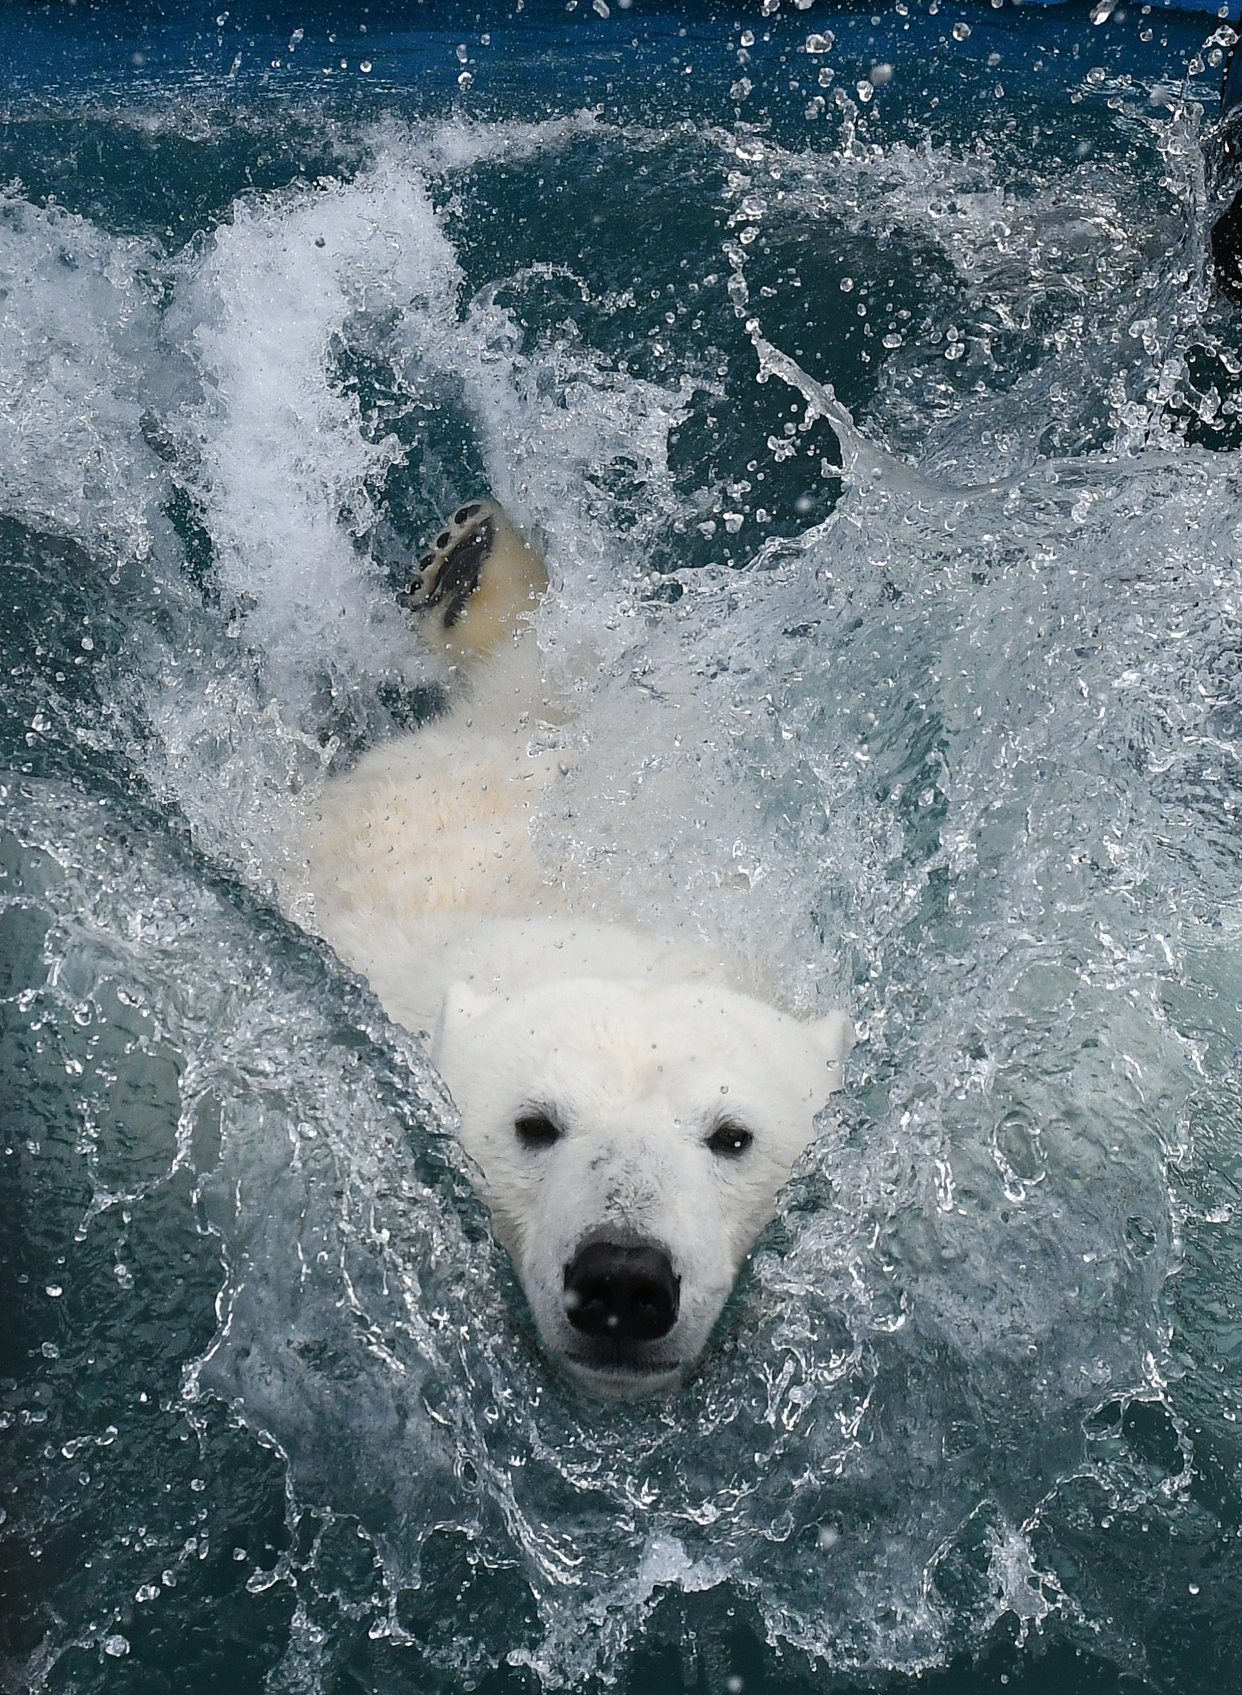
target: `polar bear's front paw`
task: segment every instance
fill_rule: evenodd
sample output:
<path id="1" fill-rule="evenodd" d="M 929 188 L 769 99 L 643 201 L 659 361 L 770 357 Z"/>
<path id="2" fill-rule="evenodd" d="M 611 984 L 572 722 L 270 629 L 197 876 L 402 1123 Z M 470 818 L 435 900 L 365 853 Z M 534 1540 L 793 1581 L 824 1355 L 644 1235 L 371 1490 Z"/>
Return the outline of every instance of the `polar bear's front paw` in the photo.
<path id="1" fill-rule="evenodd" d="M 543 558 L 518 535 L 502 509 L 493 501 L 473 501 L 459 507 L 436 535 L 432 548 L 421 557 L 407 602 L 421 617 L 425 634 L 450 652 L 481 656 L 494 648 L 503 633 L 513 634 L 515 621 L 522 612 L 530 612 L 548 585 Z"/>

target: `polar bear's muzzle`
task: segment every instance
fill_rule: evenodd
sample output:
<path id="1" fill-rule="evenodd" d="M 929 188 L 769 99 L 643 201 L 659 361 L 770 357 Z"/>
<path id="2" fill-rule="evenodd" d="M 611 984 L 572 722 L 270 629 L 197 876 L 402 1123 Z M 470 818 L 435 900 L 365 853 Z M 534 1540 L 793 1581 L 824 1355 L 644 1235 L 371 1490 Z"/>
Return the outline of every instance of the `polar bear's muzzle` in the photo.
<path id="1" fill-rule="evenodd" d="M 680 1301 L 680 1279 L 675 1275 L 667 1252 L 653 1245 L 595 1241 L 580 1249 L 564 1270 L 563 1297 L 566 1316 L 574 1329 L 594 1342 L 604 1344 L 610 1354 L 622 1352 L 636 1344 L 654 1342 L 667 1335 L 677 1321 Z"/>

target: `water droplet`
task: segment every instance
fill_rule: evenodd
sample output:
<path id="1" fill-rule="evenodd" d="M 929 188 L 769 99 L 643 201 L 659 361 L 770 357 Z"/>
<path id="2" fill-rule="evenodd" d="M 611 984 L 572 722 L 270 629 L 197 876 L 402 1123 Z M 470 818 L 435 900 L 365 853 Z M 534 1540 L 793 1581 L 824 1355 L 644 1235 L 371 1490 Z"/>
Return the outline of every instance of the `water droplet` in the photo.
<path id="1" fill-rule="evenodd" d="M 953 26 L 951 33 L 954 39 L 958 41 L 962 41 L 968 38 L 972 33 L 970 25 L 964 21 L 960 21 Z"/>
<path id="2" fill-rule="evenodd" d="M 126 1638 L 118 1634 L 113 1634 L 104 1639 L 103 1646 L 104 1653 L 110 1657 L 119 1658 L 126 1656 L 130 1651 L 130 1645 Z"/>

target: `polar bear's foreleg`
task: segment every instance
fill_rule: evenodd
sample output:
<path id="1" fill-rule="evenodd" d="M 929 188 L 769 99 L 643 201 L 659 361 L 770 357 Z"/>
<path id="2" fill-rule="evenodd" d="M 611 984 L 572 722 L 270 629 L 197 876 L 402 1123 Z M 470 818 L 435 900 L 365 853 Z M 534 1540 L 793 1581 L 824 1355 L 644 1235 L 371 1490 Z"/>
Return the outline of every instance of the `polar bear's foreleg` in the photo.
<path id="1" fill-rule="evenodd" d="M 421 559 L 407 602 L 419 615 L 420 633 L 429 644 L 455 659 L 470 662 L 487 658 L 520 632 L 520 620 L 534 609 L 549 584 L 543 556 L 519 535 L 502 509 L 493 501 L 474 501 L 460 506 L 437 534 L 433 546 Z"/>

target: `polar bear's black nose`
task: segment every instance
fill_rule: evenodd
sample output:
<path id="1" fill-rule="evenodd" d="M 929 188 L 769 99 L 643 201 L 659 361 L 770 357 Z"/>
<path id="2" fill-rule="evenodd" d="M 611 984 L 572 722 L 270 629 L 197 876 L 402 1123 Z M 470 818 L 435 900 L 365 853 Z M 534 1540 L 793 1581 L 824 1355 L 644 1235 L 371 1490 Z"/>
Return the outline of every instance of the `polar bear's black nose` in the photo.
<path id="1" fill-rule="evenodd" d="M 677 1319 L 679 1303 L 679 1283 L 666 1253 L 657 1247 L 594 1243 L 581 1250 L 564 1270 L 564 1304 L 571 1325 L 588 1336 L 635 1342 L 655 1340 L 667 1334 Z"/>

